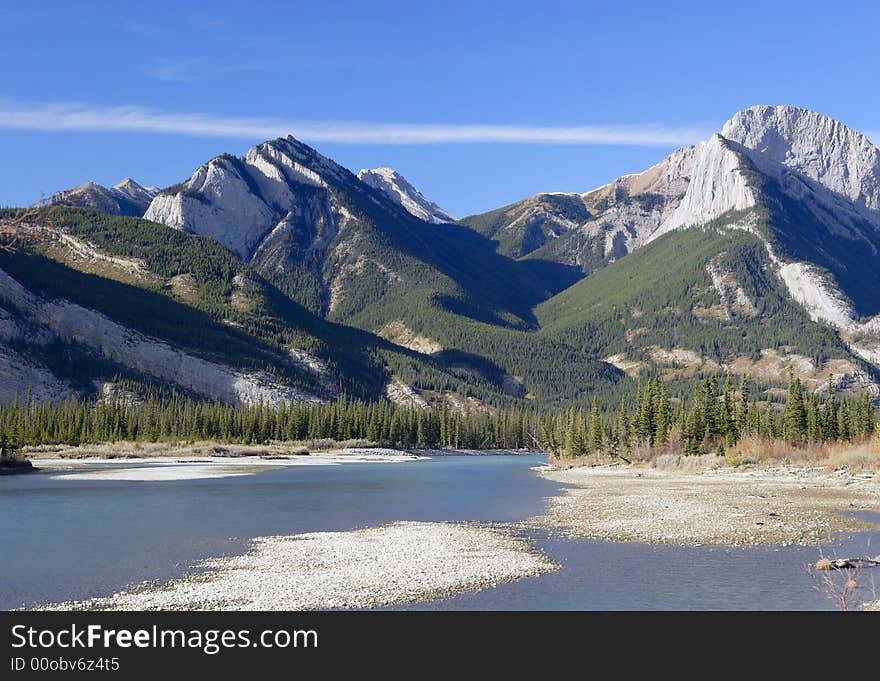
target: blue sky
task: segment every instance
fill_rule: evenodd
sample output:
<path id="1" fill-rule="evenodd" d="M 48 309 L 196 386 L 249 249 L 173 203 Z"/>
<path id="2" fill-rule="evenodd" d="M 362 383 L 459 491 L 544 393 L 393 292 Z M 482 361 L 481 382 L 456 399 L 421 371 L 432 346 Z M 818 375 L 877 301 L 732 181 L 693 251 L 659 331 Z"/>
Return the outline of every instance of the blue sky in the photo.
<path id="1" fill-rule="evenodd" d="M 111 185 L 128 174 L 142 183 L 166 186 L 186 178 L 202 162 L 223 151 L 238 153 L 276 133 L 291 132 L 350 169 L 390 164 L 455 216 L 484 211 L 540 191 L 585 191 L 625 173 L 641 171 L 678 146 L 714 131 L 736 111 L 754 104 L 793 104 L 825 112 L 877 139 L 880 135 L 880 52 L 877 48 L 878 3 L 849 2 L 833 10 L 823 2 L 479 2 L 370 2 L 163 2 L 71 2 L 0 0 L 0 56 L 3 64 L 0 97 L 0 205 L 22 205 L 88 179 Z"/>

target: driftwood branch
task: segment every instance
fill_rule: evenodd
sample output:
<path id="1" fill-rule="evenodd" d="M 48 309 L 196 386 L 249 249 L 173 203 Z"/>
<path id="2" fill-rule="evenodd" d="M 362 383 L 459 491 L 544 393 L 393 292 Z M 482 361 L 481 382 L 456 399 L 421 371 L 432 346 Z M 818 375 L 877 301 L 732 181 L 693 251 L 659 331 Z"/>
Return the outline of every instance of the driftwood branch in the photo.
<path id="1" fill-rule="evenodd" d="M 828 559 L 822 559 L 817 562 L 815 566 L 817 570 L 835 570 L 860 569 L 872 567 L 880 567 L 880 555 L 875 558 Z"/>
<path id="2" fill-rule="evenodd" d="M 41 242 L 52 238 L 53 232 L 51 226 L 46 224 L 45 217 L 41 215 L 40 207 L 33 206 L 17 212 L 11 216 L 0 218 L 0 250 L 12 253 L 16 252 L 18 244 L 22 241 Z"/>

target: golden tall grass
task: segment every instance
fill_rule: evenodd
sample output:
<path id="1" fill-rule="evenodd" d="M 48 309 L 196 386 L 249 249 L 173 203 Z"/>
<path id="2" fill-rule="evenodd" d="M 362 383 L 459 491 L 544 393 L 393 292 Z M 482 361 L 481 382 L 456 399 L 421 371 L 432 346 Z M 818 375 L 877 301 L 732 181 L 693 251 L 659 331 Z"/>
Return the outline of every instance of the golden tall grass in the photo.
<path id="1" fill-rule="evenodd" d="M 723 457 L 717 451 L 695 456 L 685 456 L 677 433 L 672 432 L 668 443 L 659 446 L 646 443 L 635 444 L 621 454 L 626 460 L 618 456 L 606 454 L 594 454 L 573 458 L 561 457 L 550 461 L 556 465 L 591 466 L 630 462 L 635 465 L 645 465 L 664 470 L 697 471 L 726 467 L 764 467 L 787 466 L 823 468 L 829 471 L 844 469 L 852 473 L 880 473 L 880 437 L 875 436 L 853 441 L 803 442 L 797 444 L 781 439 L 750 437 L 743 438 L 733 446 L 725 447 Z"/>

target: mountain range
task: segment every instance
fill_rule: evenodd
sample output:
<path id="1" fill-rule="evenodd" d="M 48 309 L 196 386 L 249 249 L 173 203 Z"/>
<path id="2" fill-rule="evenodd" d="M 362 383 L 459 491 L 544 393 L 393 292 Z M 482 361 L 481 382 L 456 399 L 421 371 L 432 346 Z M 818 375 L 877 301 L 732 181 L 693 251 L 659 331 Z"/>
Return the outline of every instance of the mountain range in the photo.
<path id="1" fill-rule="evenodd" d="M 259 143 L 242 158 L 226 154 L 210 159 L 180 184 L 159 190 L 126 180 L 110 189 L 91 183 L 53 195 L 27 225 L 41 236 L 28 247 L 0 253 L 0 399 L 29 391 L 48 398 L 168 388 L 229 402 L 328 400 L 344 394 L 471 410 L 498 404 L 574 404 L 595 393 L 611 401 L 630 383 L 660 374 L 673 394 L 694 375 L 746 375 L 772 402 L 792 371 L 810 388 L 821 392 L 830 380 L 842 390 L 878 392 L 880 372 L 880 151 L 865 136 L 824 115 L 791 106 L 757 106 L 737 113 L 710 139 L 674 152 L 649 169 L 583 193 L 546 193 L 457 222 L 390 167 L 352 173 L 291 136 Z"/>
<path id="2" fill-rule="evenodd" d="M 144 187 L 130 178 L 126 178 L 110 188 L 88 181 L 72 189 L 60 191 L 43 201 L 43 205 L 62 205 L 92 208 L 109 214 L 142 217 L 159 190 L 155 187 Z"/>

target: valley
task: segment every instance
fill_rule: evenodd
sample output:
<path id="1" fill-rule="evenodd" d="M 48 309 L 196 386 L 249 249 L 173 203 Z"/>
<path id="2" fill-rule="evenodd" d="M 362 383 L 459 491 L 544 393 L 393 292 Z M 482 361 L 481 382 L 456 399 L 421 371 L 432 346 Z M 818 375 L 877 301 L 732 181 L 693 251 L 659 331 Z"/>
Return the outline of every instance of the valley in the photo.
<path id="1" fill-rule="evenodd" d="M 784 611 L 749 625 L 749 641 L 816 638 L 816 624 L 797 637 L 798 611 L 879 611 L 880 595 L 880 93 L 876 88 L 878 3 L 771 3 L 743 7 L 704 3 L 514 2 L 110 3 L 0 3 L 0 43 L 6 51 L 0 116 L 0 492 L 0 616 L 8 619 L 9 670 L 224 675 L 314 669 L 321 675 L 415 667 L 409 659 L 490 660 L 495 669 L 586 647 L 620 667 L 620 649 L 649 648 L 642 660 L 680 673 L 682 645 L 717 651 L 732 645 L 687 611 Z M 838 650 L 872 651 L 870 627 L 833 626 Z"/>

